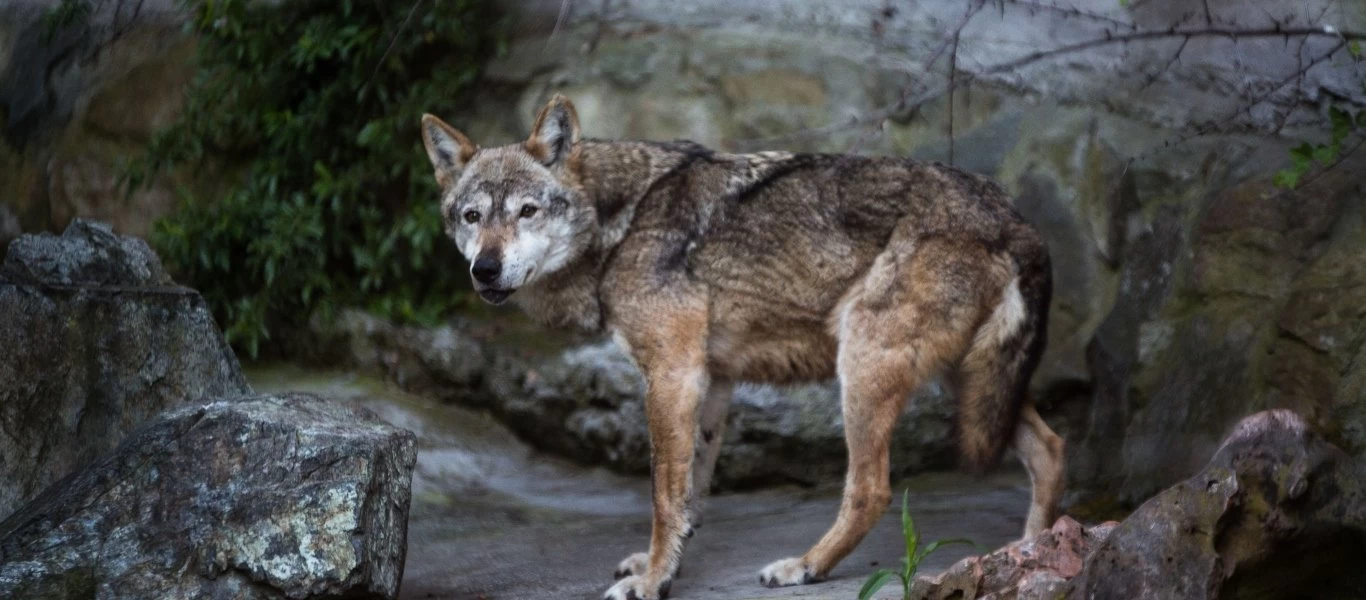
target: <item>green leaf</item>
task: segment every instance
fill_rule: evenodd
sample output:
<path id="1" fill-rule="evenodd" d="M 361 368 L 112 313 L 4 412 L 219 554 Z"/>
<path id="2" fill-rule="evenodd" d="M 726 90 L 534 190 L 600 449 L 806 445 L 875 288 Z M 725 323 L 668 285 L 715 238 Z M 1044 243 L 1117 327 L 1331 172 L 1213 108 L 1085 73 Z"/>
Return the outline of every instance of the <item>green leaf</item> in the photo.
<path id="1" fill-rule="evenodd" d="M 1334 106 L 1329 109 L 1330 120 L 1332 128 L 1332 137 L 1334 146 L 1339 144 L 1351 131 L 1354 127 L 1353 122 L 1353 116 L 1344 109 Z"/>
<path id="2" fill-rule="evenodd" d="M 1296 187 L 1301 174 L 1295 170 L 1289 169 L 1284 169 L 1276 173 L 1272 180 L 1275 186 L 1283 189 L 1292 190 Z"/>
<path id="3" fill-rule="evenodd" d="M 943 546 L 957 544 L 965 544 L 980 548 L 976 543 L 969 539 L 965 538 L 951 538 L 947 539 L 936 540 L 926 545 L 925 549 L 918 556 L 917 561 L 922 560 L 938 549 Z"/>
<path id="4" fill-rule="evenodd" d="M 909 511 L 908 502 L 909 489 L 903 491 L 903 499 L 901 515 L 903 539 L 906 547 L 906 559 L 909 566 L 913 559 L 919 544 L 918 535 L 912 518 Z"/>
<path id="5" fill-rule="evenodd" d="M 370 121 L 363 127 L 357 136 L 357 144 L 361 146 L 367 146 L 372 142 L 380 130 L 378 121 Z"/>
<path id="6" fill-rule="evenodd" d="M 874 594 L 891 581 L 892 577 L 899 575 L 895 572 L 888 569 L 879 569 L 870 576 L 860 590 L 858 596 L 858 600 L 870 600 Z"/>
<path id="7" fill-rule="evenodd" d="M 1354 40 L 1349 43 L 1348 48 L 1349 53 L 1353 58 L 1360 59 L 1362 56 L 1362 48 L 1360 40 Z"/>
<path id="8" fill-rule="evenodd" d="M 1316 161 L 1326 166 L 1332 163 L 1336 160 L 1338 153 L 1338 148 L 1336 144 L 1330 145 L 1319 145 L 1314 148 L 1313 157 Z"/>
<path id="9" fill-rule="evenodd" d="M 1290 150 L 1290 154 L 1293 165 L 1296 170 L 1303 171 L 1308 169 L 1313 159 L 1314 147 L 1308 143 L 1303 143 Z"/>

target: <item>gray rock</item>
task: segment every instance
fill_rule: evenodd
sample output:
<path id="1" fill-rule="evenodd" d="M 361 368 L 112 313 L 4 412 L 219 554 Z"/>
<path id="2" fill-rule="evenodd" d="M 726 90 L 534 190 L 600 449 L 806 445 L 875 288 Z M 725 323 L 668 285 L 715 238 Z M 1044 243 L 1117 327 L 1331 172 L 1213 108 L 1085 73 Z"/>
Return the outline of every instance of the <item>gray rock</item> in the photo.
<path id="1" fill-rule="evenodd" d="M 0 246 L 7 247 L 11 241 L 21 236 L 22 230 L 18 217 L 12 211 L 9 205 L 5 204 L 0 204 Z"/>
<path id="2" fill-rule="evenodd" d="M 159 258 L 142 239 L 117 235 L 108 225 L 78 218 L 72 221 L 60 237 L 44 234 L 23 236 L 11 243 L 0 268 L 0 279 L 16 284 L 82 286 L 156 286 L 171 285 L 171 279 L 164 271 Z"/>
<path id="3" fill-rule="evenodd" d="M 396 598 L 404 566 L 411 477 L 416 455 L 414 434 L 385 424 L 367 410 L 301 393 L 220 399 L 171 411 L 132 434 L 113 454 L 53 486 L 0 525 L 0 598 L 235 598 Z"/>
<path id="4" fill-rule="evenodd" d="M 1089 557 L 1081 573 L 1070 584 L 1069 597 L 1096 599 L 1192 598 L 1366 598 L 1366 582 L 1359 570 L 1361 552 L 1366 549 L 1366 463 L 1356 461 L 1312 431 L 1304 420 L 1286 409 L 1258 413 L 1242 420 L 1202 472 L 1148 500 L 1128 518 Z"/>
<path id="5" fill-rule="evenodd" d="M 556 346 L 533 341 L 532 334 L 514 330 L 487 332 L 474 322 L 427 329 L 397 326 L 367 314 L 347 311 L 330 325 L 315 323 L 314 330 L 324 346 L 345 348 L 344 356 L 328 358 L 385 375 L 404 389 L 458 405 L 487 409 L 531 446 L 589 464 L 602 464 L 622 472 L 645 473 L 649 466 L 649 442 L 643 407 L 644 384 L 633 362 L 613 342 L 600 340 Z M 721 489 L 772 483 L 828 484 L 841 481 L 847 461 L 837 386 L 828 383 L 780 388 L 750 385 L 737 386 L 714 482 Z M 951 398 L 934 384 L 910 401 L 900 420 L 892 451 L 892 464 L 898 476 L 953 465 L 955 460 Z"/>
<path id="6" fill-rule="evenodd" d="M 26 235 L 12 243 L 0 271 L 0 347 L 0 427 L 0 514 L 4 517 L 48 485 L 112 450 L 138 424 L 169 408 L 205 397 L 249 392 L 237 360 L 219 332 L 203 299 L 193 290 L 172 285 L 152 251 L 139 239 L 117 236 L 100 224 L 77 221 L 62 236 Z"/>

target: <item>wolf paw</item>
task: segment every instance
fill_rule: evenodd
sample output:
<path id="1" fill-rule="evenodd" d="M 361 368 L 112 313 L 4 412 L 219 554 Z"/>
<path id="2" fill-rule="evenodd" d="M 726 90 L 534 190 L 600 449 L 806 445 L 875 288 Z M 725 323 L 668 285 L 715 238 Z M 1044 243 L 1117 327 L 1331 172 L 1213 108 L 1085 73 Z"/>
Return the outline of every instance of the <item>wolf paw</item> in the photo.
<path id="1" fill-rule="evenodd" d="M 645 577 L 633 575 L 619 581 L 604 594 L 603 600 L 661 600 L 667 597 L 670 582 L 666 581 L 657 587 L 649 584 Z"/>
<path id="2" fill-rule="evenodd" d="M 788 558 L 771 563 L 759 572 L 759 580 L 760 584 L 770 588 L 775 587 L 807 584 L 816 581 L 816 578 L 800 558 Z"/>
<path id="3" fill-rule="evenodd" d="M 625 577 L 633 575 L 641 575 L 645 574 L 648 563 L 648 553 L 644 552 L 640 552 L 630 555 L 619 563 L 614 573 L 614 578 L 619 580 Z"/>

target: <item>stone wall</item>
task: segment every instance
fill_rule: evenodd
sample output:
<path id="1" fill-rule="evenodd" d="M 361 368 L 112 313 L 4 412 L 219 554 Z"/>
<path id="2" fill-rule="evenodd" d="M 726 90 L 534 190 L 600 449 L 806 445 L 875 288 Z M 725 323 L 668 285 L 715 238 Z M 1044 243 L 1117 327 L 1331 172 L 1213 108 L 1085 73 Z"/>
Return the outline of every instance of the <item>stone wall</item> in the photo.
<path id="1" fill-rule="evenodd" d="M 1016 196 L 1019 210 L 1044 230 L 1054 255 L 1056 284 L 1048 353 L 1034 386 L 1036 399 L 1069 441 L 1072 488 L 1130 505 L 1196 471 L 1236 420 L 1259 409 L 1294 408 L 1352 452 L 1366 455 L 1366 275 L 1361 217 L 1365 160 L 1357 156 L 1292 194 L 1270 186 L 1270 174 L 1286 165 L 1289 146 L 1322 133 L 1321 102 L 1326 96 L 1366 102 L 1350 61 L 1332 61 L 1308 72 L 1302 85 L 1273 88 L 1296 57 L 1282 42 L 1195 39 L 1172 61 L 1178 43 L 1120 46 L 1070 56 L 1019 72 L 993 72 L 990 68 L 1043 48 L 1104 34 L 1109 18 L 1152 28 L 1180 18 L 1176 2 L 1150 2 L 1131 10 L 1112 2 L 1074 2 L 1083 18 L 1007 3 L 975 17 L 963 33 L 959 67 L 980 77 L 949 103 L 932 92 L 942 74 L 922 69 L 963 14 L 964 3 L 945 0 L 887 7 L 882 2 L 853 2 L 836 9 L 818 2 L 636 2 L 603 8 L 579 3 L 523 2 L 523 34 L 488 70 L 487 92 L 470 105 L 433 108 L 482 144 L 507 143 L 525 135 L 536 107 L 555 91 L 575 100 L 586 135 L 609 138 L 690 139 L 727 150 L 771 148 L 898 155 L 946 162 L 951 154 L 946 123 L 953 114 L 952 162 L 997 178 Z M 1210 2 L 1215 25 L 1261 26 L 1246 16 L 1268 2 Z M 1366 28 L 1366 9 L 1333 5 L 1322 19 L 1346 29 Z M 913 111 L 882 113 L 906 94 L 926 102 Z M 1331 39 L 1306 42 L 1305 56 L 1331 49 Z M 1249 88 L 1268 101 L 1243 112 Z M 1221 133 L 1190 136 L 1215 120 Z M 1279 136 L 1263 132 L 1284 118 Z"/>
<path id="2" fill-rule="evenodd" d="M 973 80 L 948 102 L 942 97 L 945 36 L 968 16 L 960 0 L 818 2 L 811 0 L 573 2 L 518 0 L 519 23 L 507 52 L 490 64 L 479 97 L 430 108 L 487 146 L 525 136 L 535 107 L 555 91 L 575 100 L 588 136 L 658 139 L 689 138 L 728 151 L 768 148 L 886 154 L 952 162 L 997 178 L 1016 195 L 1019 209 L 1045 231 L 1054 254 L 1056 287 L 1048 354 L 1035 383 L 1036 398 L 1070 441 L 1073 487 L 1131 503 L 1195 471 L 1235 420 L 1261 408 L 1293 407 L 1350 452 L 1366 453 L 1366 271 L 1362 260 L 1362 159 L 1355 158 L 1293 194 L 1274 189 L 1268 181 L 1294 143 L 1323 136 L 1324 102 L 1366 105 L 1358 67 L 1341 52 L 1285 85 L 1285 73 L 1333 48 L 1336 40 L 1233 39 L 1219 36 L 1102 46 L 1013 70 L 996 68 L 1046 48 L 1141 28 L 1262 27 L 1288 17 L 1295 25 L 1366 30 L 1366 4 L 1313 0 L 1289 8 L 1276 0 L 1177 1 L 1075 0 L 1062 9 L 1045 2 L 992 2 L 966 20 L 956 63 Z M 174 34 L 174 13 L 160 12 L 98 53 L 43 54 L 30 29 L 38 2 L 0 1 L 0 101 L 9 118 L 0 152 L 0 191 L 11 215 L 0 212 L 0 234 L 13 221 L 28 229 L 55 228 L 69 215 L 99 214 L 125 232 L 144 233 L 152 217 L 170 207 L 170 181 L 128 201 L 111 193 L 112 163 L 174 114 L 193 42 Z M 37 126 L 15 111 L 15 66 L 40 55 L 44 85 L 56 95 Z M 1190 137 L 1192 127 L 1221 133 Z M 1246 97 L 1264 100 L 1245 111 Z"/>
<path id="3" fill-rule="evenodd" d="M 108 222 L 118 233 L 147 236 L 155 219 L 175 208 L 175 181 L 165 177 L 147 189 L 125 196 L 118 184 L 119 164 L 138 154 L 154 132 L 172 122 L 180 110 L 184 88 L 192 74 L 193 40 L 184 37 L 173 0 L 142 0 L 138 2 L 98 2 L 87 23 L 50 31 L 41 23 L 44 13 L 59 3 L 55 0 L 0 0 L 0 211 L 0 244 L 18 234 L 3 225 L 8 218 L 24 231 L 60 231 L 76 216 Z"/>

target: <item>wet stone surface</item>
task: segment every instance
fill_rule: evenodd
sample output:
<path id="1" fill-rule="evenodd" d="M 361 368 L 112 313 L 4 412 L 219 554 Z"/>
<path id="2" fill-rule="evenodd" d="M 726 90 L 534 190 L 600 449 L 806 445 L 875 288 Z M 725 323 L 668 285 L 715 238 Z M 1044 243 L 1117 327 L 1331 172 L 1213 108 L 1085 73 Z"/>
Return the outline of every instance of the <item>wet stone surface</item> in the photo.
<path id="1" fill-rule="evenodd" d="M 362 404 L 390 423 L 417 432 L 418 448 L 402 599 L 596 598 L 611 585 L 616 562 L 647 547 L 649 534 L 649 483 L 644 477 L 625 477 L 600 468 L 589 469 L 530 449 L 490 415 L 408 395 L 370 378 L 280 368 L 247 370 L 253 386 L 262 391 L 301 390 Z M 827 583 L 771 590 L 757 584 L 757 571 L 770 561 L 804 552 L 832 524 L 837 510 L 839 477 L 832 477 L 827 486 L 812 488 L 789 487 L 714 495 L 708 503 L 705 522 L 691 542 L 670 597 L 676 600 L 764 598 L 854 599 L 865 578 L 880 566 L 895 566 L 903 553 L 896 511 L 891 510 L 857 550 L 836 569 Z M 911 509 L 924 539 L 966 536 L 989 549 L 1018 537 L 1028 505 L 1027 478 L 1014 470 L 980 479 L 946 474 L 920 476 L 897 484 L 896 490 L 909 488 Z M 971 551 L 966 547 L 948 547 L 922 564 L 922 574 L 938 573 Z M 880 600 L 896 597 L 890 586 L 877 596 Z"/>

